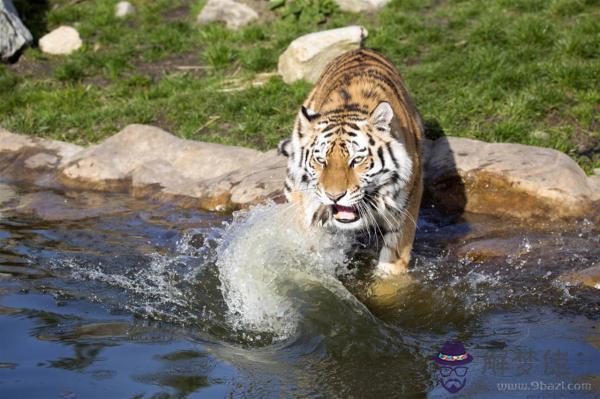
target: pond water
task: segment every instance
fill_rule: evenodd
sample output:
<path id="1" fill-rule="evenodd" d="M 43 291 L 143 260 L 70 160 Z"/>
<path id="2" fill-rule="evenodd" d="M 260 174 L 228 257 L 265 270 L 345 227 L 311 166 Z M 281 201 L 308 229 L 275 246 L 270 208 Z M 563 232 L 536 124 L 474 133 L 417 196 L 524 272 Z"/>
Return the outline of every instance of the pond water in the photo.
<path id="1" fill-rule="evenodd" d="M 563 226 L 528 226 L 515 221 L 466 214 L 450 220 L 429 209 L 422 211 L 414 250 L 413 283 L 403 288 L 394 305 L 373 308 L 364 305 L 373 255 L 350 240 L 313 231 L 299 232 L 290 221 L 288 205 L 267 204 L 233 217 L 133 199 L 125 195 L 50 191 L 2 184 L 0 192 L 0 398 L 94 398 L 353 397 L 357 398 L 416 397 L 600 397 L 600 291 L 591 288 L 567 286 L 556 280 L 565 271 L 586 268 L 600 261 L 600 229 L 585 220 L 568 229 Z M 433 360 L 446 341 L 460 341 L 473 359 L 458 379 L 463 388 L 452 395 L 440 382 L 441 371 Z M 465 246 L 483 242 L 505 248 L 504 252 L 492 257 L 459 256 Z"/>

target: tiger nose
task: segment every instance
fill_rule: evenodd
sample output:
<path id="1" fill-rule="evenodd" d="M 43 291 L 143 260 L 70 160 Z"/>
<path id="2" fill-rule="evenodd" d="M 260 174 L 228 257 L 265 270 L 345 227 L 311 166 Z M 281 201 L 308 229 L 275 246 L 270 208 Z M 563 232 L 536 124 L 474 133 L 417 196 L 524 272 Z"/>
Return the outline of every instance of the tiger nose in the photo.
<path id="1" fill-rule="evenodd" d="M 341 198 L 346 194 L 346 191 L 342 192 L 334 193 L 329 192 L 325 192 L 326 196 L 331 200 L 334 202 L 335 202 Z"/>

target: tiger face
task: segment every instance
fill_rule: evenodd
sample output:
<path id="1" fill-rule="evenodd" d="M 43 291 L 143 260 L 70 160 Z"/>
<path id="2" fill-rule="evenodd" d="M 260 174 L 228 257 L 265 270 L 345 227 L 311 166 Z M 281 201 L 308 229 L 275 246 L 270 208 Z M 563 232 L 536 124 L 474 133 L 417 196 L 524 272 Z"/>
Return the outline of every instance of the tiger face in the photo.
<path id="1" fill-rule="evenodd" d="M 392 136 L 391 129 L 394 113 L 389 103 L 381 102 L 372 110 L 357 110 L 350 112 L 321 114 L 303 107 L 299 113 L 292 138 L 280 143 L 280 152 L 290 157 L 289 165 L 291 173 L 286 182 L 286 194 L 288 198 L 293 191 L 303 193 L 307 222 L 322 224 L 344 230 L 366 229 L 399 220 L 393 213 L 404 206 L 403 188 L 409 180 L 411 172 L 411 161 L 402 143 Z"/>

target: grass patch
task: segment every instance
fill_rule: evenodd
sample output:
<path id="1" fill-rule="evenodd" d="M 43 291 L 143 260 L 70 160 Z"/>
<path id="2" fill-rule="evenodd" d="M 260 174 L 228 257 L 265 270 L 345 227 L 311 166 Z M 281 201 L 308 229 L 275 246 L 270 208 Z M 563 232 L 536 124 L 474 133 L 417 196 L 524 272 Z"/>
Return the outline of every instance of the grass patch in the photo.
<path id="1" fill-rule="evenodd" d="M 197 26 L 194 21 L 203 1 L 170 0 L 134 1 L 139 13 L 123 20 L 114 17 L 114 1 L 83 1 L 57 0 L 25 2 L 17 0 L 16 5 L 24 10 L 24 18 L 33 24 L 35 38 L 63 23 L 77 27 L 85 43 L 82 49 L 66 58 L 43 55 L 36 47 L 27 50 L 15 65 L 0 65 L 0 125 L 12 131 L 88 144 L 105 138 L 130 123 L 148 123 L 158 125 L 181 137 L 268 149 L 274 147 L 279 139 L 289 134 L 295 113 L 311 86 L 303 82 L 288 86 L 275 76 L 262 86 L 243 89 L 245 83 L 260 73 L 276 71 L 278 57 L 293 39 L 308 32 L 361 23 L 370 31 L 366 44 L 386 54 L 400 69 L 428 125 L 451 135 L 470 137 L 493 142 L 514 142 L 545 146 L 567 152 L 588 172 L 600 166 L 600 91 L 598 87 L 600 35 L 600 2 L 589 0 L 394 0 L 376 15 L 343 13 L 331 0 L 284 0 L 270 12 L 265 4 L 265 20 L 234 33 L 221 25 Z"/>

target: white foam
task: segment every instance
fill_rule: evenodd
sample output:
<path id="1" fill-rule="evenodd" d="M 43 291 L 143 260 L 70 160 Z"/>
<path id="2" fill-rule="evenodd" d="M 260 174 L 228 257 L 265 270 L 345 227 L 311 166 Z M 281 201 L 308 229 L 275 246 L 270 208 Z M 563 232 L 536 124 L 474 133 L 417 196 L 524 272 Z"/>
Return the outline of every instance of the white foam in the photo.
<path id="1" fill-rule="evenodd" d="M 293 220 L 289 204 L 283 205 L 268 204 L 255 207 L 249 212 L 235 213 L 233 222 L 227 229 L 219 246 L 217 263 L 222 293 L 228 308 L 228 320 L 236 330 L 273 333 L 277 338 L 283 339 L 293 334 L 297 327 L 300 315 L 301 298 L 293 296 L 312 286 L 322 286 L 346 298 L 351 297 L 336 277 L 341 273 L 345 273 L 346 256 L 349 240 L 342 236 L 329 234 L 318 228 L 305 229 Z"/>
<path id="2" fill-rule="evenodd" d="M 124 273 L 119 269 L 111 270 L 110 265 L 105 265 L 101 262 L 94 264 L 70 258 L 58 260 L 51 264 L 51 269 L 68 271 L 70 278 L 81 281 L 93 281 L 100 282 L 112 287 L 120 288 L 131 294 L 135 294 L 135 299 L 130 299 L 120 305 L 126 309 L 149 316 L 157 316 L 169 321 L 185 322 L 195 315 L 187 311 L 188 302 L 185 294 L 178 285 L 178 281 L 189 279 L 197 273 L 197 269 L 185 268 L 186 256 L 171 257 L 154 253 L 149 255 L 150 261 L 147 267 L 128 271 Z"/>

